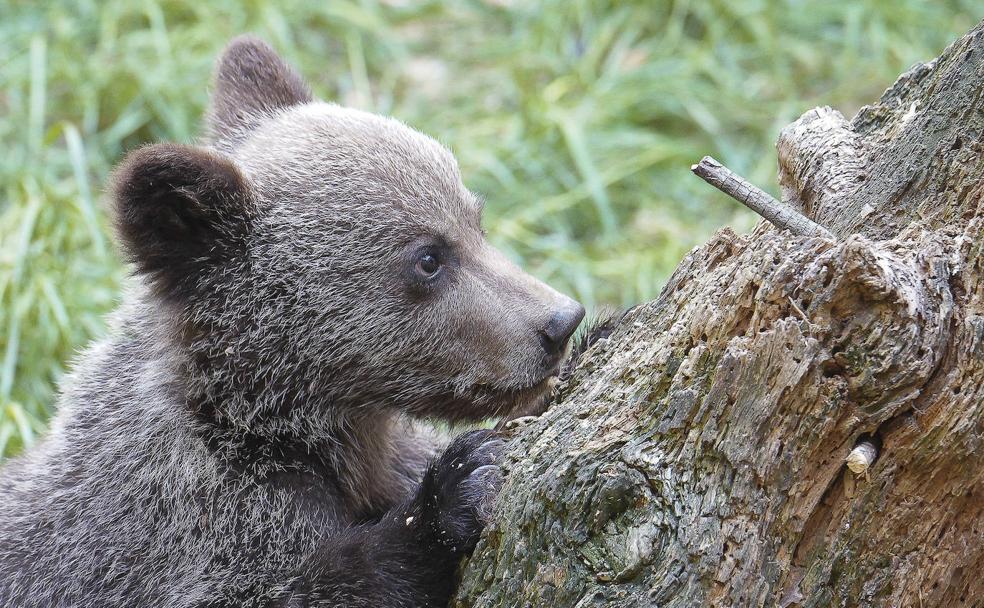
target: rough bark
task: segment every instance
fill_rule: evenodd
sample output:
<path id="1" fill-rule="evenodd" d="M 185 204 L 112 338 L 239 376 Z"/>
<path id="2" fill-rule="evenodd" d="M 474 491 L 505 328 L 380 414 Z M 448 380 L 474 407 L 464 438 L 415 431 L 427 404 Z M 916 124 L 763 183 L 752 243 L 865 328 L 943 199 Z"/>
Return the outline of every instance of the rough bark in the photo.
<path id="1" fill-rule="evenodd" d="M 783 200 L 835 234 L 835 239 L 796 236 L 763 223 L 745 237 L 725 229 L 684 259 L 657 300 L 633 310 L 614 334 L 591 348 L 549 412 L 516 430 L 506 462 L 508 474 L 494 519 L 465 569 L 455 607 L 588 606 L 730 607 L 789 606 L 984 606 L 984 223 L 982 141 L 984 130 L 984 27 L 983 23 L 930 63 L 916 66 L 850 122 L 829 107 L 812 110 L 782 132 L 778 146 Z M 880 449 L 867 474 L 857 476 L 844 465 L 849 452 L 864 439 Z"/>

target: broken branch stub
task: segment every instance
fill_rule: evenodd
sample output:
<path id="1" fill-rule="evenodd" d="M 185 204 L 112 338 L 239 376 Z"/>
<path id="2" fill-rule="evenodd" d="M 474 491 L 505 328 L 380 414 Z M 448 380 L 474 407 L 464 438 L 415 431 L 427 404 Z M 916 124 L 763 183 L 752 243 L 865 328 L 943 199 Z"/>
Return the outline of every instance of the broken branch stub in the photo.
<path id="1" fill-rule="evenodd" d="M 705 156 L 701 161 L 691 167 L 692 172 L 716 188 L 740 202 L 778 227 L 800 236 L 812 236 L 833 239 L 831 232 L 788 206 L 786 206 L 729 169 L 710 156 Z"/>

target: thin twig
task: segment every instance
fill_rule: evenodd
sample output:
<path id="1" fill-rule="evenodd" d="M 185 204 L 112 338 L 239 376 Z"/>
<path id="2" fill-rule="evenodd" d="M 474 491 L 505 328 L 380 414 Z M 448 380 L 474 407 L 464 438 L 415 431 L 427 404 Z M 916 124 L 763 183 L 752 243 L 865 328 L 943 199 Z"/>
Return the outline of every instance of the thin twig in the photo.
<path id="1" fill-rule="evenodd" d="M 807 323 L 807 325 L 811 326 L 813 325 L 804 312 L 796 303 L 791 296 L 787 296 L 787 298 L 794 309 L 799 315 L 803 321 Z"/>
<path id="2" fill-rule="evenodd" d="M 691 167 L 692 172 L 716 188 L 740 202 L 766 219 L 776 226 L 801 236 L 815 236 L 834 239 L 834 235 L 830 231 L 775 199 L 765 192 L 750 183 L 711 157 L 706 155 L 699 163 Z"/>

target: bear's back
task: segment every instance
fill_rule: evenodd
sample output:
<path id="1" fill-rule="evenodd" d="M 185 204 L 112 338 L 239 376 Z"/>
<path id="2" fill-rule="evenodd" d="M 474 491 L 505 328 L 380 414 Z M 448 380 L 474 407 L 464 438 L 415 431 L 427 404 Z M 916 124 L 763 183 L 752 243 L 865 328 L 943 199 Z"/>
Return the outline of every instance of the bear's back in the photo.
<path id="1" fill-rule="evenodd" d="M 23 456 L 6 463 L 0 473 L 0 606 L 152 605 L 187 606 L 227 597 L 258 597 L 276 593 L 323 533 L 350 524 L 349 518 L 329 485 L 308 480 L 305 472 L 252 470 L 217 458 L 196 433 L 193 418 L 170 396 L 168 386 L 177 380 L 161 371 L 167 363 L 146 358 L 146 351 L 132 339 L 98 344 L 83 357 L 73 378 L 67 382 L 58 413 L 46 438 Z"/>

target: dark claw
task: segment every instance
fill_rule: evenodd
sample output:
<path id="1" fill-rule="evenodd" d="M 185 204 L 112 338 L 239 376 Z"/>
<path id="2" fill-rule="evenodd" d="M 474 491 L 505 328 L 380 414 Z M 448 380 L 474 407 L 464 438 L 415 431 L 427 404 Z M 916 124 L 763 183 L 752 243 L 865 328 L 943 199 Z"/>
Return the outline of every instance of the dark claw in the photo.
<path id="1" fill-rule="evenodd" d="M 495 498 L 501 485 L 502 473 L 497 463 L 506 443 L 491 430 L 480 430 L 465 433 L 456 438 L 437 461 L 431 466 L 421 486 L 420 494 L 423 519 L 431 523 L 436 541 L 456 554 L 463 554 L 472 551 L 482 530 L 489 518 Z"/>

